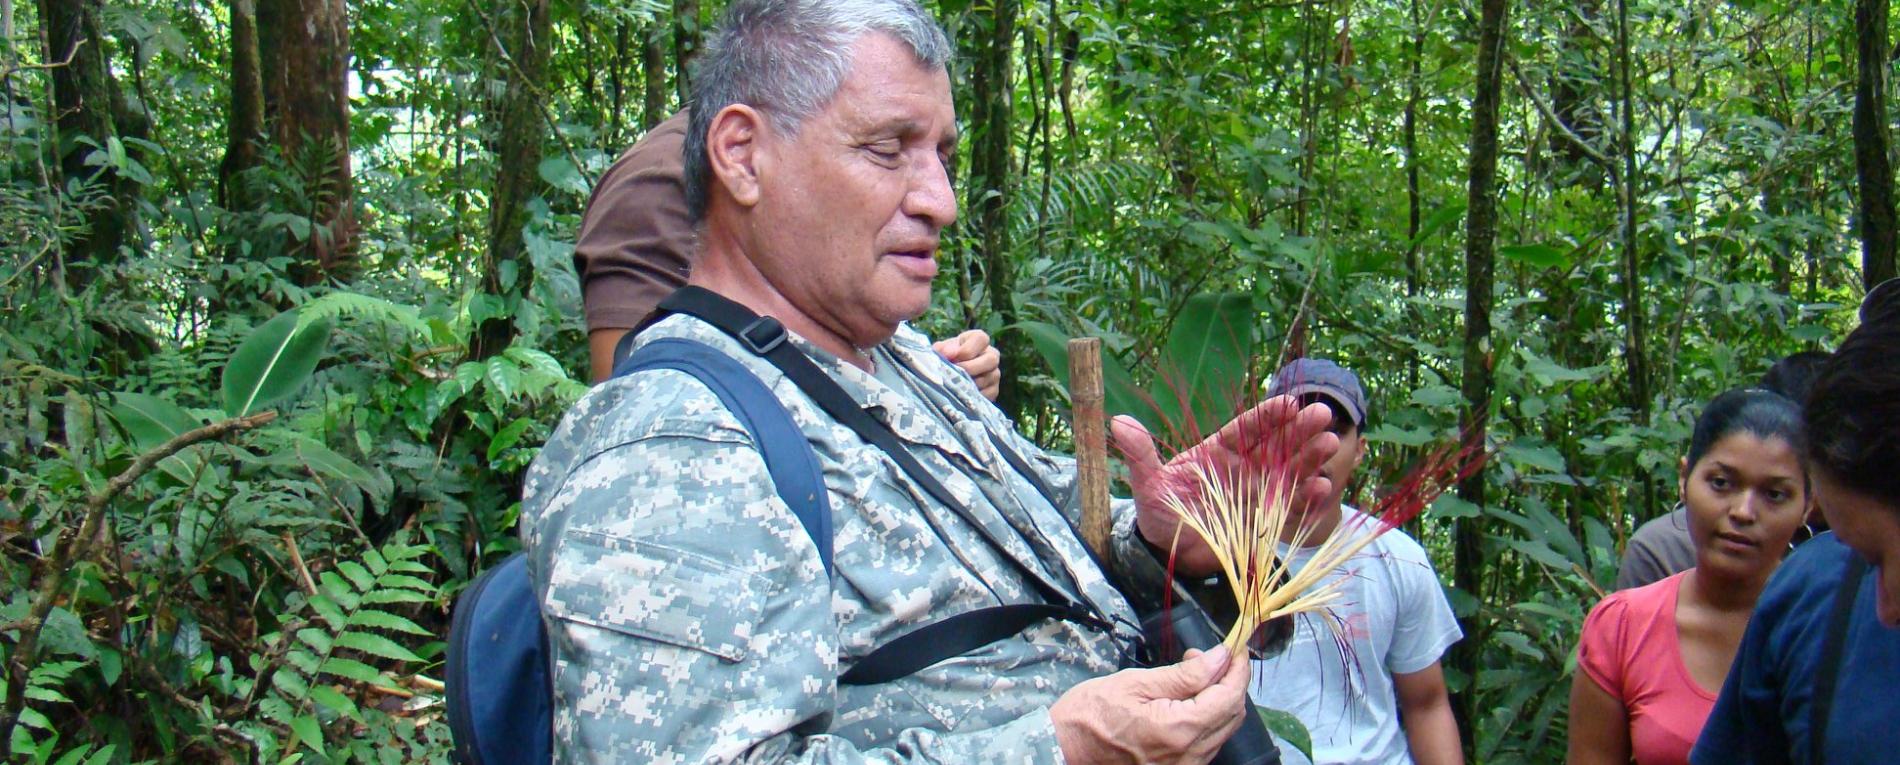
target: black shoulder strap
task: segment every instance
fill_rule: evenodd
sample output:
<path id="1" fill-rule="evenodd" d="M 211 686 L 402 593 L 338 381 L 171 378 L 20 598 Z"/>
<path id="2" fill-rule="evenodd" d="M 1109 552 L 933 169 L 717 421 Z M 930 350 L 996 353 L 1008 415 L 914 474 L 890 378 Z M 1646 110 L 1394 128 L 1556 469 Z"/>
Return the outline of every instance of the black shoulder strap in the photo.
<path id="1" fill-rule="evenodd" d="M 991 607 L 961 614 L 919 628 L 874 651 L 841 676 L 840 682 L 849 685 L 875 684 L 902 677 L 924 667 L 1011 636 L 1044 619 L 1057 618 L 1105 629 L 1109 623 L 1084 604 L 1072 599 L 1007 550 L 941 482 L 925 469 L 887 426 L 872 416 L 789 341 L 786 329 L 774 318 L 757 316 L 746 307 L 702 288 L 690 286 L 678 290 L 660 303 L 660 311 L 688 314 L 715 326 L 779 369 L 827 414 L 888 455 L 914 481 L 933 498 L 959 516 L 1029 583 L 1046 602 Z"/>
<path id="2" fill-rule="evenodd" d="M 1809 747 L 1811 764 L 1820 765 L 1826 762 L 1825 754 L 1828 728 L 1841 664 L 1841 655 L 1854 608 L 1868 565 L 1860 555 L 1850 551 L 1848 559 L 1844 565 L 1844 578 L 1836 594 L 1820 656 L 1810 702 Z"/>
<path id="3" fill-rule="evenodd" d="M 905 677 L 938 662 L 976 650 L 999 640 L 1008 638 L 1045 619 L 1067 619 L 1072 617 L 1071 609 L 1040 603 L 1029 603 L 989 607 L 962 613 L 924 625 L 881 646 L 858 661 L 837 679 L 841 685 L 874 685 Z"/>
<path id="4" fill-rule="evenodd" d="M 1050 603 L 1086 611 L 1084 606 L 1065 595 L 1044 577 L 1008 551 L 966 507 L 912 455 L 890 428 L 867 412 L 819 367 L 789 342 L 785 327 L 773 318 L 758 316 L 742 305 L 704 289 L 688 285 L 661 302 L 661 310 L 688 314 L 719 328 L 780 369 L 827 414 L 888 455 L 914 481 L 930 495 L 959 516 Z"/>

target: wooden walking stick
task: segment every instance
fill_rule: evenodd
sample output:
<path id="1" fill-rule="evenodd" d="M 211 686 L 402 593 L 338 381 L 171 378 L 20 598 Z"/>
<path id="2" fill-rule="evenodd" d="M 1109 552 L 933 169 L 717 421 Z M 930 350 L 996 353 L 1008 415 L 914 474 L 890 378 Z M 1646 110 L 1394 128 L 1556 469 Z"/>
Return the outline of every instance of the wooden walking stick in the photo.
<path id="1" fill-rule="evenodd" d="M 1105 565 L 1109 565 L 1111 526 L 1107 442 L 1101 357 L 1102 341 L 1098 338 L 1088 337 L 1068 340 L 1071 397 L 1081 523 L 1080 529 L 1083 540 Z"/>
<path id="2" fill-rule="evenodd" d="M 1112 570 L 1111 522 L 1105 404 L 1100 338 L 1075 338 L 1068 342 L 1070 378 L 1081 536 L 1107 570 Z M 1211 649 L 1220 642 L 1220 632 L 1199 605 L 1178 583 L 1169 583 L 1173 596 L 1156 604 L 1162 612 L 1142 615 L 1144 631 L 1149 640 L 1164 643 L 1162 663 L 1181 661 L 1180 648 Z M 1248 714 L 1239 730 L 1224 744 L 1211 765 L 1279 765 L 1278 751 L 1260 717 Z M 1244 653 L 1232 660 L 1245 661 Z"/>

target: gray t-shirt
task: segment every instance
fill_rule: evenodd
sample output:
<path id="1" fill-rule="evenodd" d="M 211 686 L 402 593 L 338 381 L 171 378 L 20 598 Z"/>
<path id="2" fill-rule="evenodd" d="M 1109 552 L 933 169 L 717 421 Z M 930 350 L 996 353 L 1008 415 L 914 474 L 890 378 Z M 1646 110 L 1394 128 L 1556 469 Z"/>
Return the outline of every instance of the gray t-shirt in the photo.
<path id="1" fill-rule="evenodd" d="M 1646 522 L 1628 540 L 1615 583 L 1615 589 L 1624 590 L 1649 584 L 1694 567 L 1697 563 L 1696 551 L 1687 526 L 1686 508 L 1679 507 L 1673 511 Z"/>

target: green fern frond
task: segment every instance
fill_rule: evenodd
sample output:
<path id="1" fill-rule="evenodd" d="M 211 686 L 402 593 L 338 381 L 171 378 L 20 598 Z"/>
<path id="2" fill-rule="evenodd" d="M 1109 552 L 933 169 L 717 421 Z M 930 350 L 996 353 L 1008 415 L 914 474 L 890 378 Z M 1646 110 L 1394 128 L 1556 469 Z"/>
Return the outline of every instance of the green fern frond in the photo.
<path id="1" fill-rule="evenodd" d="M 333 292 L 307 302 L 299 310 L 298 330 L 322 320 L 347 316 L 375 321 L 400 327 L 417 337 L 427 337 L 430 332 L 428 325 L 413 307 L 400 305 L 383 299 L 350 292 Z"/>

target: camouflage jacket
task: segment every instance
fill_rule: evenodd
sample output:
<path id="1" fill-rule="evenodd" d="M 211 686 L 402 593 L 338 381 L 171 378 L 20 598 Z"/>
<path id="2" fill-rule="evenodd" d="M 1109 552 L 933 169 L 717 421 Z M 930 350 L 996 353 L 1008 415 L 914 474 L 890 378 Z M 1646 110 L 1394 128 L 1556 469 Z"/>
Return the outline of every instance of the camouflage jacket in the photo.
<path id="1" fill-rule="evenodd" d="M 922 408 L 932 401 L 891 387 L 794 336 L 793 341 L 908 445 L 911 451 L 1015 556 L 1071 597 L 1082 596 L 1114 623 L 1113 633 L 1053 620 L 885 685 L 841 686 L 835 679 L 858 658 L 918 626 L 975 608 L 1037 600 L 1036 590 L 958 515 L 934 501 L 883 453 L 831 419 L 775 368 L 698 319 L 674 315 L 642 332 L 640 342 L 675 336 L 704 342 L 742 360 L 783 401 L 819 456 L 835 526 L 834 571 L 828 582 L 813 541 L 778 495 L 748 433 L 710 390 L 682 372 L 651 370 L 598 385 L 571 409 L 530 469 L 525 482 L 520 525 L 551 636 L 557 762 L 763 763 L 976 762 L 1042 763 L 1062 761 L 1047 708 L 1078 682 L 1113 672 L 1136 634 L 1131 609 L 1087 554 L 1068 521 L 995 451 L 984 430 L 998 435 L 1062 497 L 1073 484 L 1073 462 L 1024 440 L 963 373 L 937 356 L 922 336 L 907 327 L 873 353 L 879 363 L 898 363 L 948 395 L 942 420 Z M 1116 500 L 1117 558 L 1135 557 L 1132 503 Z"/>

